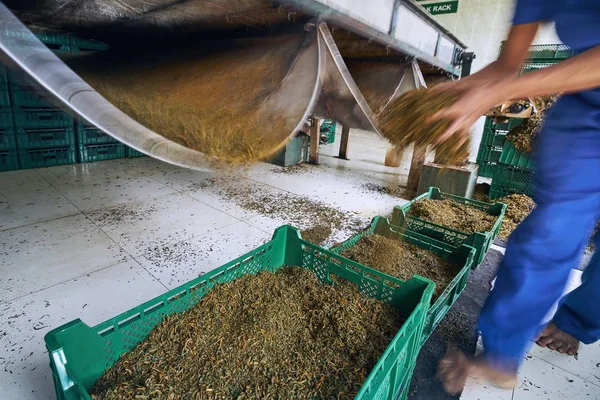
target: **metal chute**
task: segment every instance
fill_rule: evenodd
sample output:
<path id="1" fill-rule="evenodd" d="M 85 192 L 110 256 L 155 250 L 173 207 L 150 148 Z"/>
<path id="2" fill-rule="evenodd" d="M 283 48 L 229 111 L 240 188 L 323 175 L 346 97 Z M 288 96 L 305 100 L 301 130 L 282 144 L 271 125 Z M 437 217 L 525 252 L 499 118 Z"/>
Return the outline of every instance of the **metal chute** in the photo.
<path id="1" fill-rule="evenodd" d="M 277 133 L 282 144 L 299 130 L 306 130 L 306 119 L 311 115 L 333 119 L 348 127 L 378 132 L 376 114 L 390 101 L 406 91 L 425 85 L 417 61 L 407 61 L 406 56 L 355 34 L 340 34 L 341 30 L 334 31 L 324 22 L 312 21 L 290 30 L 301 37 L 300 45 L 272 46 L 273 41 L 268 36 L 251 39 L 256 46 L 257 55 L 268 54 L 285 59 L 287 67 L 284 75 L 268 93 L 262 92 L 253 98 L 247 107 L 257 107 L 267 115 L 280 115 L 292 121 L 289 131 Z M 48 96 L 82 121 L 92 124 L 124 143 L 148 155 L 176 165 L 197 169 L 209 169 L 216 159 L 199 151 L 195 151 L 145 127 L 112 104 L 40 42 L 22 46 L 0 31 L 0 48 L 7 63 L 24 72 Z M 0 3 L 0 17 L 6 29 L 30 35 L 28 28 L 4 6 Z M 234 56 L 224 58 L 222 69 L 229 68 L 228 63 L 238 63 L 244 61 Z M 229 41 L 251 40 L 244 38 Z"/>

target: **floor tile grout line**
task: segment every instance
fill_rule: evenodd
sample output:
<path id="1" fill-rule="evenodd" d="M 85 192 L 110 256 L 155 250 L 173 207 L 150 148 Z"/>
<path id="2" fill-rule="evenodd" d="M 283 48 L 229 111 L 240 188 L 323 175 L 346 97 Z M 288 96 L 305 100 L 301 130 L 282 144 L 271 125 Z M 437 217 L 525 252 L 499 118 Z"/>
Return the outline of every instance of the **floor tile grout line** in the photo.
<path id="1" fill-rule="evenodd" d="M 169 186 L 155 179 L 154 177 L 146 175 L 143 171 L 139 171 L 134 169 L 135 171 L 152 180 L 158 183 L 187 197 L 202 204 L 214 209 L 215 210 L 225 214 L 241 222 L 245 221 L 225 211 L 219 209 L 194 197 L 189 195 L 186 193 L 193 189 L 186 189 L 184 190 Z"/>
<path id="2" fill-rule="evenodd" d="M 67 199 L 80 213 L 98 229 L 112 242 L 124 253 L 136 262 L 144 270 L 154 279 L 160 284 L 168 290 L 168 288 L 159 280 L 151 273 L 145 268 L 127 251 L 121 246 L 106 232 L 91 218 L 86 214 L 61 192 L 50 182 L 48 182 L 51 186 Z M 118 265 L 119 263 L 112 265 Z"/>
<path id="3" fill-rule="evenodd" d="M 155 280 L 166 289 L 167 292 L 171 290 L 169 287 L 168 287 L 158 278 L 146 268 L 134 257 L 131 258 L 134 260 L 135 264 L 136 263 L 145 271 Z"/>
<path id="4" fill-rule="evenodd" d="M 73 203 L 70 199 L 66 197 L 66 195 L 59 190 L 45 177 L 39 172 L 39 168 L 34 168 L 33 170 L 39 177 L 53 188 L 61 197 L 72 205 L 81 213 L 81 210 L 77 207 Z M 0 229 L 0 232 L 4 232 L 13 229 L 30 226 L 35 224 L 42 223 L 73 216 L 78 215 L 77 213 L 68 215 L 35 222 L 4 229 Z"/>
<path id="5" fill-rule="evenodd" d="M 154 279 L 164 287 L 167 291 L 170 290 L 165 284 L 147 269 L 131 254 L 121 246 L 111 237 L 109 233 L 103 230 L 91 217 L 86 214 L 86 212 L 92 212 L 115 207 L 123 206 L 123 204 L 91 210 L 82 211 L 50 182 L 46 179 L 36 170 L 37 173 L 44 179 L 68 201 L 88 220 L 113 242 L 118 248 L 132 259 Z M 126 167 L 149 179 L 153 180 L 161 185 L 180 193 L 193 200 L 210 207 L 222 213 L 222 211 L 215 208 L 181 192 L 175 188 L 171 188 L 164 184 L 153 179 L 134 169 L 129 166 Z M 236 221 L 219 228 L 220 229 L 230 226 L 243 221 L 227 213 L 223 213 L 235 219 Z M 173 192 L 159 196 L 153 197 L 152 199 L 158 198 L 174 194 Z M 149 252 L 148 251 L 136 256 L 138 257 L 144 256 Z M 182 240 L 191 240 L 191 238 L 187 238 Z M 207 234 L 211 232 L 211 231 L 204 233 Z"/>
<path id="6" fill-rule="evenodd" d="M 65 218 L 73 217 L 78 215 L 82 215 L 83 213 L 77 208 L 78 212 L 68 215 L 42 220 L 26 224 L 13 227 L 4 229 L 0 229 L 0 233 L 7 232 L 11 230 L 27 227 L 38 224 L 41 224 L 54 221 Z"/>
<path id="7" fill-rule="evenodd" d="M 544 359 L 540 357 L 530 353 L 527 354 L 530 355 L 535 358 L 548 364 L 559 369 L 572 375 L 588 383 L 594 385 L 592 386 L 600 387 L 600 384 L 592 382 L 587 379 L 580 376 L 575 373 L 568 370 L 555 364 Z"/>
<path id="8" fill-rule="evenodd" d="M 3 300 L 0 304 L 5 305 L 18 300 L 22 299 L 26 297 L 43 291 L 77 279 L 79 279 L 96 273 L 126 262 L 128 260 L 122 260 L 115 263 L 84 274 L 80 275 L 74 277 L 51 285 L 34 291 L 26 294 L 21 295 L 11 299 Z M 133 261 L 133 257 L 129 257 L 132 259 Z"/>

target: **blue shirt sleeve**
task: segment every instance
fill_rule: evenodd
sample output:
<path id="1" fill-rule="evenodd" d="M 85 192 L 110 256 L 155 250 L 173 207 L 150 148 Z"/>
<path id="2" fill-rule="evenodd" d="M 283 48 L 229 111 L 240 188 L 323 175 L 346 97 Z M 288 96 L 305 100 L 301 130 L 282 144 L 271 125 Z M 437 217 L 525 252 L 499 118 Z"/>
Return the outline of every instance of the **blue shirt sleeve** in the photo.
<path id="1" fill-rule="evenodd" d="M 513 24 L 522 24 L 543 21 L 551 21 L 551 11 L 555 1 L 541 0 L 517 0 L 517 2 L 513 19 Z"/>

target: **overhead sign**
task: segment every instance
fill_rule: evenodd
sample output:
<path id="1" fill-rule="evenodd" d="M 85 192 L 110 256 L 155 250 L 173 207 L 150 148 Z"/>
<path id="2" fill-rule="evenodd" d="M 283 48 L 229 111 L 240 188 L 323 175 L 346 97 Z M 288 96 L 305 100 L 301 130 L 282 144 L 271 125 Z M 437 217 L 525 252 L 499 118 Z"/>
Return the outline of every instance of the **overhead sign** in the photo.
<path id="1" fill-rule="evenodd" d="M 445 14 L 456 13 L 458 9 L 458 0 L 448 1 L 435 3 L 423 4 L 422 5 L 430 14 L 434 15 L 441 14 Z"/>

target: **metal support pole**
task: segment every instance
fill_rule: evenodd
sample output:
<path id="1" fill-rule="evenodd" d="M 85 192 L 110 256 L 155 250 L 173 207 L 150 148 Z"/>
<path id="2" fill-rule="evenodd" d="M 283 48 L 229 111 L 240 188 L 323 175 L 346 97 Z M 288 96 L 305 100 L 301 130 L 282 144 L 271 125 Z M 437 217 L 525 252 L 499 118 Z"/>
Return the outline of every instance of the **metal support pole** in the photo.
<path id="1" fill-rule="evenodd" d="M 320 120 L 316 118 L 311 118 L 310 137 L 310 146 L 309 159 L 309 163 L 317 165 L 319 157 L 320 133 Z"/>
<path id="2" fill-rule="evenodd" d="M 466 52 L 461 55 L 462 66 L 461 71 L 461 78 L 463 78 L 470 75 L 471 71 L 472 62 L 476 57 L 475 53 L 471 52 Z"/>
<path id="3" fill-rule="evenodd" d="M 427 152 L 427 145 L 418 146 L 415 144 L 411 162 L 411 164 L 407 184 L 407 193 L 411 196 L 415 195 L 418 189 L 419 183 L 422 175 L 423 167 L 425 160 Z"/>
<path id="4" fill-rule="evenodd" d="M 348 160 L 348 148 L 349 142 L 350 128 L 346 126 L 342 126 L 342 131 L 340 147 L 338 158 Z"/>

